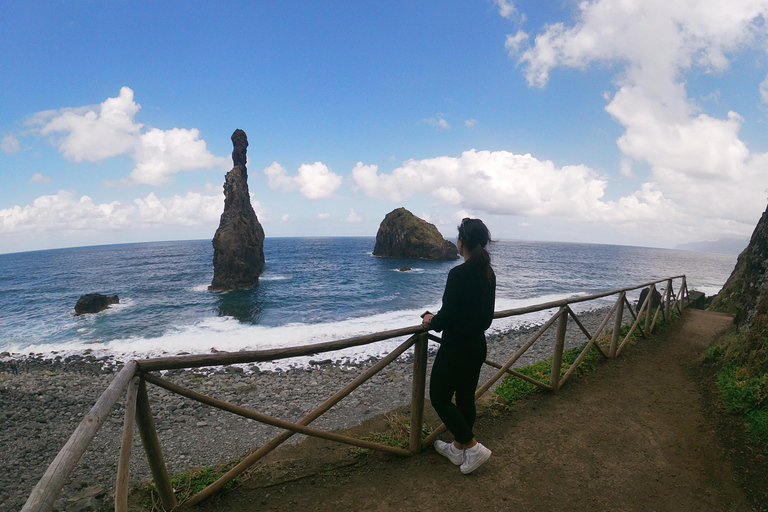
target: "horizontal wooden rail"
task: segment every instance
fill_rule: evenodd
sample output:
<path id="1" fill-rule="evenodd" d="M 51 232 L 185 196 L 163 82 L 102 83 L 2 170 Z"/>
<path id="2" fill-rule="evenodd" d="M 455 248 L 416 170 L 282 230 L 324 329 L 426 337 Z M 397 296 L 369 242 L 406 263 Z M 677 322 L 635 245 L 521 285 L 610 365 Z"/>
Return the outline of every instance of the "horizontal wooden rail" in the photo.
<path id="1" fill-rule="evenodd" d="M 175 369 L 181 369 L 272 361 L 289 358 L 312 355 L 354 347 L 414 334 L 425 332 L 428 328 L 423 325 L 419 325 L 350 338 L 346 339 L 293 347 L 254 351 L 222 352 L 211 354 L 174 356 L 146 359 L 136 361 L 140 370 L 145 372 Z"/>
<path id="2" fill-rule="evenodd" d="M 183 504 L 186 508 L 201 502 L 220 490 L 228 482 L 294 434 L 299 433 L 399 455 L 409 455 L 419 450 L 419 425 L 414 426 L 410 441 L 410 450 L 399 449 L 306 426 L 411 347 L 420 338 L 441 342 L 439 338 L 428 332 L 428 326 L 418 325 L 339 340 L 275 349 L 163 357 L 128 362 L 115 377 L 79 425 L 35 487 L 21 512 L 50 511 L 66 481 L 121 394 L 132 383 L 126 399 L 126 414 L 116 490 L 116 510 L 125 510 L 132 434 L 135 422 L 138 426 L 153 468 L 155 478 L 165 470 L 143 383 L 147 381 L 181 395 L 236 414 L 287 430 L 254 452 L 218 480 Z M 512 375 L 553 392 L 565 382 L 593 346 L 605 357 L 614 358 L 622 350 L 635 329 L 652 331 L 662 307 L 666 319 L 671 306 L 681 312 L 689 304 L 686 276 L 681 275 L 610 291 L 495 312 L 494 319 L 505 318 L 554 309 L 559 310 L 532 335 L 505 364 L 485 361 L 498 371 L 475 392 L 476 400 L 504 375 Z M 404 336 L 411 337 L 302 419 L 294 423 L 282 420 L 206 396 L 148 373 L 156 371 L 272 361 L 341 350 L 397 338 Z M 590 341 L 562 378 L 555 380 L 553 371 L 549 383 L 540 382 L 512 369 L 512 365 L 559 319 L 553 363 L 561 364 L 562 344 L 569 315 Z M 618 299 L 595 333 L 591 335 L 569 305 L 617 295 Z M 616 315 L 614 330 L 619 328 L 625 303 L 634 321 L 622 343 L 618 347 L 615 332 L 610 351 L 607 355 L 596 342 L 614 311 Z M 649 303 L 654 293 L 649 293 L 636 315 L 626 296 L 626 292 L 651 287 L 651 291 L 661 282 L 665 282 L 664 299 L 653 314 Z M 423 340 L 415 356 L 412 402 L 418 408 L 424 393 L 425 348 Z M 166 472 L 157 485 L 164 487 L 163 503 L 167 509 L 176 505 Z M 447 429 L 441 424 L 420 445 L 425 446 Z M 673 279 L 683 278 L 676 295 L 672 288 Z M 644 313 L 646 321 L 646 330 L 639 326 Z M 417 410 L 412 416 L 418 424 L 420 415 Z"/>
<path id="3" fill-rule="evenodd" d="M 684 275 L 665 278 L 635 286 L 627 287 L 605 292 L 598 293 L 579 297 L 573 297 L 525 307 L 499 311 L 494 314 L 495 319 L 515 316 L 562 307 L 567 305 L 589 301 L 614 295 L 618 293 L 636 290 L 643 288 L 671 279 L 683 278 Z"/>
<path id="4" fill-rule="evenodd" d="M 323 431 L 263 414 L 201 394 L 189 389 L 170 382 L 150 374 L 144 374 L 143 377 L 146 381 L 172 392 L 210 406 L 270 425 L 294 432 L 369 449 L 378 450 L 397 455 L 411 455 L 410 451 L 396 447 L 388 446 L 330 432 Z"/>

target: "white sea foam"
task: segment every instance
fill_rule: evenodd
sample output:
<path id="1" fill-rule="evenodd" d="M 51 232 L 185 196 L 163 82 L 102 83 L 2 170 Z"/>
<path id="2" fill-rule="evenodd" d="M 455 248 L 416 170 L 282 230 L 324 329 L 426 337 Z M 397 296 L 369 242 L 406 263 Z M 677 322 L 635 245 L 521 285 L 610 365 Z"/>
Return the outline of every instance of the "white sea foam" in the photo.
<path id="1" fill-rule="evenodd" d="M 264 281 L 277 281 L 288 280 L 292 279 L 292 276 L 288 275 L 263 275 L 259 277 L 259 280 Z"/>
<path id="2" fill-rule="evenodd" d="M 102 344 L 88 340 L 77 339 L 61 344 L 41 344 L 22 347 L 8 347 L 9 351 L 27 354 L 43 353 L 51 356 L 58 355 L 81 354 L 86 350 L 96 357 L 109 356 L 119 360 L 176 355 L 182 352 L 191 353 L 209 353 L 213 350 L 231 352 L 283 348 L 342 339 L 384 331 L 419 325 L 421 313 L 425 310 L 439 311 L 440 303 L 426 305 L 422 308 L 394 311 L 340 321 L 313 324 L 295 323 L 274 327 L 242 323 L 232 317 L 210 317 L 196 324 L 171 329 L 160 337 L 131 337 Z M 308 365 L 311 359 L 325 359 L 358 361 L 387 354 L 405 340 L 405 336 L 395 339 L 333 352 L 271 363 L 259 363 L 260 368 L 269 369 Z M 495 320 L 488 333 L 496 333 L 519 327 L 542 324 L 547 321 L 556 310 L 552 309 L 524 315 Z M 496 299 L 496 311 L 514 309 L 554 301 L 575 296 L 560 294 L 524 299 Z M 583 304 L 575 304 L 574 309 L 590 309 Z"/>
<path id="3" fill-rule="evenodd" d="M 715 295 L 723 288 L 719 286 L 698 286 L 694 289 L 696 290 L 704 293 L 707 297 Z"/>

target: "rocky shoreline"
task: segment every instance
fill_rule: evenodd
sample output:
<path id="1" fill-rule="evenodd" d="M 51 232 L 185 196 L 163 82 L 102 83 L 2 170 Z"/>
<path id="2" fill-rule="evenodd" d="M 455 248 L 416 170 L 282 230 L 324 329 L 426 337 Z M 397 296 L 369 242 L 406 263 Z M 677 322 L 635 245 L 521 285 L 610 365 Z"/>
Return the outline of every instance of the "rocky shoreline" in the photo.
<path id="1" fill-rule="evenodd" d="M 114 377 L 115 367 L 110 359 L 85 355 L 53 358 L 38 356 L 19 357 L 5 353 L 0 355 L 0 468 L 0 512 L 19 510 L 37 482 L 76 427 Z M 281 371 L 260 371 L 254 366 L 220 368 L 210 372 L 179 370 L 166 373 L 167 379 L 210 396 L 286 420 L 298 420 L 375 363 L 372 359 L 351 364 L 321 358 L 310 368 Z M 150 402 L 166 462 L 171 473 L 230 460 L 248 453 L 276 435 L 279 430 L 192 401 L 149 385 Z M 104 498 L 113 492 L 123 425 L 124 406 L 121 398 L 115 406 L 71 476 L 54 510 L 99 510 Z M 367 419 L 409 403 L 411 398 L 412 358 L 406 353 L 313 423 L 313 427 L 329 430 L 349 428 Z M 503 363 L 529 338 L 535 326 L 488 336 L 488 359 Z M 514 366 L 524 366 L 551 356 L 556 332 L 552 326 Z M 131 484 L 149 480 L 151 476 L 137 431 L 131 463 Z M 606 308 L 578 314 L 579 318 L 591 333 L 597 328 L 607 313 Z M 587 340 L 572 320 L 568 322 L 566 349 L 580 344 Z M 485 366 L 481 383 L 495 373 L 495 369 Z M 436 348 L 430 348 L 429 368 Z M 303 437 L 297 435 L 291 439 L 295 442 Z"/>

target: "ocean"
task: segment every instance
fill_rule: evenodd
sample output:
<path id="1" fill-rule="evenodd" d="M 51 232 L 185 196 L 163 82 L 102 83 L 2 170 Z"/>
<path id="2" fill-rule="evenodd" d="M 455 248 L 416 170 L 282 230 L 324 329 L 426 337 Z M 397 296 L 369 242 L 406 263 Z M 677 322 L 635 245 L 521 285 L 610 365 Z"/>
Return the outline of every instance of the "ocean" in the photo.
<path id="1" fill-rule="evenodd" d="M 212 263 L 213 251 L 210 240 L 159 242 L 61 249 L 0 255 L 0 352 L 52 355 L 81 354 L 107 355 L 116 360 L 172 354 L 267 349 L 331 340 L 419 324 L 423 310 L 438 311 L 448 270 L 459 263 L 372 257 L 374 237 L 341 237 L 337 238 L 267 238 L 264 243 L 266 266 L 257 286 L 250 290 L 222 293 L 207 290 L 213 275 Z M 665 277 L 686 274 L 689 288 L 711 295 L 717 293 L 733 270 L 737 256 L 627 246 L 500 240 L 490 247 L 498 284 L 496 310 L 507 309 L 630 286 Z M 80 295 L 88 293 L 118 294 L 121 302 L 98 314 L 74 317 L 74 306 Z M 493 322 L 492 332 L 540 322 L 549 316 L 545 312 Z M 353 360 L 383 353 L 399 342 L 382 342 L 373 346 L 350 349 L 339 356 Z M 610 305 L 613 299 L 578 305 L 582 309 Z M 413 269 L 404 273 L 397 269 L 407 266 Z"/>

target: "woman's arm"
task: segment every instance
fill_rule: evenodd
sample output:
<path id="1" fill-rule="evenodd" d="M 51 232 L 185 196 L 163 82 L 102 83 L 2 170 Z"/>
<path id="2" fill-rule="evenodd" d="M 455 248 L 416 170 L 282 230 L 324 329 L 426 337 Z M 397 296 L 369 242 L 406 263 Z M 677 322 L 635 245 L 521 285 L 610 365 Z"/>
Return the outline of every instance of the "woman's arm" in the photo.
<path id="1" fill-rule="evenodd" d="M 461 291 L 462 287 L 459 274 L 456 270 L 459 267 L 454 267 L 449 273 L 446 284 L 446 287 L 443 296 L 442 306 L 439 312 L 432 316 L 429 322 L 431 329 L 437 332 L 443 331 L 446 328 L 454 327 L 460 321 L 460 305 Z M 427 316 L 425 314 L 425 322 Z"/>

